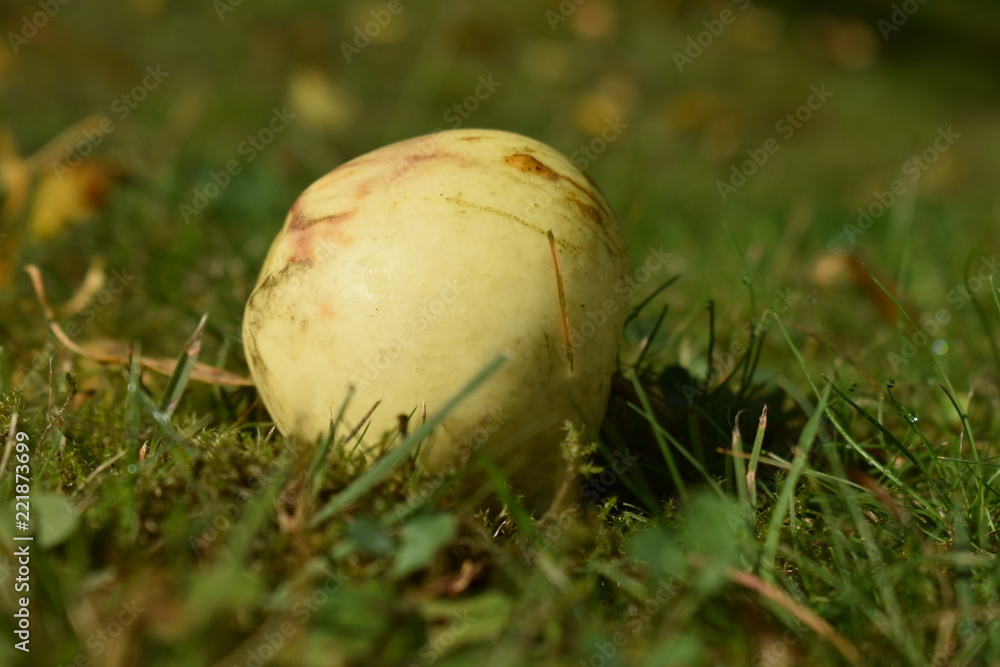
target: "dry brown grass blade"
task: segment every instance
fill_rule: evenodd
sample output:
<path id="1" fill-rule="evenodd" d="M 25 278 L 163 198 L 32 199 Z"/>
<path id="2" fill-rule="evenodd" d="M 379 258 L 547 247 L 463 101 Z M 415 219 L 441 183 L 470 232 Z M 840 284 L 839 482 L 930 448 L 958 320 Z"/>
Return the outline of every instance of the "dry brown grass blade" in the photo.
<path id="1" fill-rule="evenodd" d="M 45 314 L 47 325 L 55 338 L 67 349 L 79 356 L 98 363 L 111 363 L 128 365 L 129 359 L 128 344 L 118 343 L 109 349 L 98 350 L 85 347 L 72 340 L 55 320 L 53 309 L 47 300 L 40 270 L 34 265 L 28 265 L 24 267 L 31 280 L 37 299 Z M 254 386 L 251 380 L 231 372 L 204 364 L 196 363 L 191 373 L 190 379 L 209 384 L 224 386 Z M 140 360 L 141 366 L 170 377 L 173 373 L 177 360 L 142 356 Z"/>
<path id="2" fill-rule="evenodd" d="M 107 282 L 105 272 L 105 259 L 101 256 L 96 256 L 91 258 L 87 271 L 82 282 L 70 299 L 56 309 L 60 316 L 69 317 L 77 314 L 95 298 Z"/>
<path id="3" fill-rule="evenodd" d="M 870 476 L 858 470 L 849 469 L 847 472 L 848 476 L 852 481 L 870 491 L 881 503 L 897 522 L 908 527 L 914 525 L 914 517 L 907 512 L 904 506 L 895 500 L 887 489 Z"/>
<path id="4" fill-rule="evenodd" d="M 755 592 L 779 606 L 811 629 L 819 636 L 833 645 L 847 661 L 854 665 L 861 664 L 860 652 L 854 644 L 841 635 L 824 619 L 812 610 L 799 603 L 782 591 L 769 584 L 753 574 L 733 567 L 727 567 L 726 572 L 727 577 L 735 583 Z"/>

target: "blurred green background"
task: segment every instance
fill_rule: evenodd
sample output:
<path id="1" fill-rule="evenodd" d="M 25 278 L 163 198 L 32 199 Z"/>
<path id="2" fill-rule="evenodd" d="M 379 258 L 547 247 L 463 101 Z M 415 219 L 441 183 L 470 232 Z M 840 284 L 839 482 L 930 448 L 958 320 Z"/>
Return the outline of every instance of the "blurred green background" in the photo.
<path id="1" fill-rule="evenodd" d="M 75 290 L 94 255 L 137 276 L 120 301 L 81 327 L 87 335 L 181 340 L 205 310 L 220 341 L 238 330 L 239 315 L 266 249 L 298 191 L 343 161 L 389 142 L 451 126 L 500 128 L 529 134 L 569 154 L 592 145 L 604 151 L 586 159 L 588 174 L 602 187 L 623 220 L 637 266 L 658 245 L 675 254 L 667 270 L 684 276 L 667 296 L 679 313 L 714 296 L 738 311 L 743 294 L 741 252 L 756 283 L 810 294 L 832 330 L 854 330 L 872 312 L 862 292 L 823 289 L 851 272 L 827 246 L 903 173 L 904 163 L 932 146 L 940 128 L 960 136 L 857 241 L 853 254 L 890 276 L 900 295 L 933 312 L 961 276 L 970 253 L 992 246 L 999 209 L 992 181 L 1000 162 L 997 97 L 1000 9 L 990 2 L 829 3 L 653 2 L 474 3 L 417 1 L 323 3 L 179 2 L 137 1 L 99 5 L 69 1 L 50 17 L 40 14 L 45 3 L 5 3 L 0 15 L 9 47 L 0 51 L 0 107 L 5 126 L 6 238 L 7 272 L 21 295 L 29 296 L 27 280 L 16 268 L 28 260 L 41 265 L 56 301 Z M 73 147 L 89 152 L 78 179 L 57 178 L 55 211 L 32 211 L 32 201 L 56 163 L 71 162 Z M 723 202 L 718 186 L 773 136 L 780 148 Z M 231 159 L 242 170 L 193 216 L 183 212 Z M 775 127 L 809 100 L 813 87 L 831 94 L 789 138 Z M 276 108 L 295 115 L 260 151 L 243 143 L 266 127 Z M 482 101 L 474 97 L 481 77 L 499 83 Z M 596 141 L 606 127 L 620 127 L 611 142 Z M 723 226 L 727 224 L 741 248 L 736 251 Z M 797 318 L 819 317 L 797 305 Z M 111 132 L 100 132 L 102 118 L 113 123 Z M 21 167 L 28 178 L 10 178 Z"/>
<path id="2" fill-rule="evenodd" d="M 528 134 L 571 156 L 603 190 L 622 220 L 636 268 L 660 248 L 672 256 L 636 291 L 634 305 L 673 275 L 681 275 L 627 331 L 622 360 L 629 365 L 665 303 L 670 311 L 646 361 L 678 365 L 703 378 L 712 342 L 705 304 L 715 301 L 715 351 L 746 344 L 749 324 L 781 295 L 793 295 L 785 319 L 812 372 L 830 376 L 894 428 L 896 398 L 885 404 L 881 382 L 895 378 L 899 400 L 918 405 L 935 441 L 963 442 L 950 407 L 928 379 L 940 363 L 988 443 L 996 431 L 998 354 L 989 284 L 996 266 L 1000 153 L 1000 5 L 984 0 L 865 0 L 801 3 L 571 0 L 490 2 L 413 0 L 263 3 L 240 0 L 103 2 L 17 1 L 0 4 L 0 373 L 6 414 L 20 410 L 21 426 L 37 435 L 68 391 L 58 371 L 76 371 L 82 389 L 67 410 L 59 447 L 45 449 L 45 483 L 74 501 L 88 530 L 38 566 L 48 599 L 45 631 L 61 660 L 83 650 L 86 624 L 70 629 L 63 601 L 120 576 L 118 592 L 151 589 L 149 600 L 191 597 L 190 607 L 150 603 L 156 635 L 143 650 L 201 660 L 227 655 L 283 598 L 286 578 L 331 545 L 339 571 L 356 584 L 328 610 L 340 642 L 360 634 L 358 653 L 396 650 L 383 638 L 405 633 L 414 580 L 384 581 L 385 559 L 356 564 L 342 548 L 355 516 L 320 533 L 273 526 L 268 497 L 231 534 L 264 537 L 244 544 L 249 564 L 190 549 L 185 535 L 200 528 L 226 495 L 243 493 L 253 471 L 286 445 L 259 442 L 270 425 L 259 411 L 248 418 L 252 393 L 191 385 L 174 425 L 204 438 L 190 467 L 161 456 L 125 476 L 119 464 L 98 475 L 124 445 L 133 457 L 149 430 L 125 422 L 139 411 L 116 363 L 98 370 L 52 344 L 23 265 L 38 265 L 62 326 L 80 342 L 139 346 L 143 354 L 175 358 L 203 312 L 211 314 L 200 360 L 246 374 L 239 332 L 243 309 L 267 250 L 293 201 L 306 186 L 343 162 L 387 143 L 453 126 L 497 128 Z M 525 638 L 511 665 L 537 648 L 535 634 L 572 618 L 584 630 L 559 655 L 596 655 L 588 624 L 617 630 L 619 607 L 595 614 L 611 591 L 625 529 L 646 519 L 627 514 L 611 531 L 604 516 L 579 532 L 602 545 L 579 562 L 573 542 L 554 558 L 572 576 L 573 595 L 521 575 L 548 576 L 528 562 L 505 583 L 524 582 L 513 634 Z M 809 602 L 862 646 L 885 640 L 885 628 L 856 612 L 862 598 L 851 586 L 909 590 L 860 560 L 849 587 L 830 575 Z M 733 597 L 708 612 L 705 637 L 728 637 L 745 658 L 742 633 L 764 637 L 761 607 Z M 771 332 L 754 381 L 772 379 L 796 398 L 810 394 L 805 374 L 776 330 Z M 894 625 L 916 664 L 927 654 L 924 633 L 954 600 L 915 594 L 898 605 L 914 622 Z M 934 352 L 898 362 L 915 335 L 866 272 L 875 273 L 916 319 L 949 316 L 931 332 Z M 455 545 L 503 563 L 517 543 L 484 535 Z M 918 592 L 932 579 L 915 546 L 895 561 Z M 716 532 L 726 508 L 689 522 L 730 546 L 757 542 Z M 555 615 L 534 598 L 537 592 L 568 603 Z M 392 507 L 376 492 L 357 516 Z M 979 488 L 982 516 L 994 516 L 985 484 Z M 794 548 L 827 548 L 801 531 Z M 944 542 L 913 542 L 929 560 Z M 991 523 L 982 520 L 976 539 L 996 542 Z M 869 425 L 859 416 L 848 428 L 864 441 Z M 329 664 L 327 646 L 317 643 L 315 664 Z M 874 212 L 870 223 L 860 226 L 858 208 Z M 832 520 L 826 537 L 850 532 Z M 833 558 L 828 571 L 851 573 Z M 775 410 L 770 431 L 783 433 Z M 50 394 L 49 359 L 57 369 Z"/>

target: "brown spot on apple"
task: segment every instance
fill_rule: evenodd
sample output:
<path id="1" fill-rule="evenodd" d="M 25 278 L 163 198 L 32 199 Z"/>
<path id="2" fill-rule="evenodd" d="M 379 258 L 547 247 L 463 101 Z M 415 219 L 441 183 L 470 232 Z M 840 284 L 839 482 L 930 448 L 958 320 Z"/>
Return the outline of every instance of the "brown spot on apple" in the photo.
<path id="1" fill-rule="evenodd" d="M 567 200 L 574 204 L 583 216 L 600 226 L 604 226 L 604 217 L 599 209 L 586 203 L 571 195 L 567 195 Z"/>
<path id="2" fill-rule="evenodd" d="M 313 219 L 308 219 L 303 215 L 297 201 L 293 206 L 291 214 L 292 218 L 289 227 L 290 231 L 302 231 L 317 225 L 329 224 L 343 222 L 349 219 L 355 215 L 356 211 L 349 211 L 320 217 Z"/>
<path id="3" fill-rule="evenodd" d="M 289 266 L 293 264 L 305 267 L 317 262 L 324 263 L 336 254 L 342 247 L 354 244 L 354 238 L 345 232 L 341 226 L 337 225 L 323 224 L 341 221 L 353 214 L 352 212 L 348 214 L 329 216 L 315 220 L 307 227 L 289 231 L 288 238 L 291 254 L 289 261 Z"/>
<path id="4" fill-rule="evenodd" d="M 516 153 L 504 157 L 504 162 L 508 165 L 525 173 L 541 176 L 551 181 L 556 181 L 560 179 L 560 175 L 552 169 L 544 164 L 536 158 L 526 153 Z"/>

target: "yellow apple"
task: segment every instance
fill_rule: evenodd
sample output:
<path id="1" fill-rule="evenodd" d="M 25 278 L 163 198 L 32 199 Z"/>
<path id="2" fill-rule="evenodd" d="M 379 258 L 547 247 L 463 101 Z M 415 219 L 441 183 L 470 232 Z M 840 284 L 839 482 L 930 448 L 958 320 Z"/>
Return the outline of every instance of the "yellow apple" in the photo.
<path id="1" fill-rule="evenodd" d="M 493 130 L 449 130 L 388 145 L 345 163 L 309 186 L 295 202 L 271 248 L 246 307 L 243 329 L 246 357 L 260 396 L 283 434 L 314 440 L 327 432 L 353 386 L 355 391 L 345 410 L 347 429 L 368 421 L 364 443 L 370 451 L 387 432 L 400 432 L 400 415 L 412 415 L 411 424 L 435 410 L 501 351 L 510 361 L 461 403 L 420 447 L 416 464 L 429 474 L 462 467 L 481 446 L 533 508 L 544 508 L 566 475 L 559 448 L 566 419 L 586 427 L 593 436 L 603 419 L 627 308 L 629 258 L 620 225 L 603 194 L 568 158 L 543 143 L 517 134 Z"/>

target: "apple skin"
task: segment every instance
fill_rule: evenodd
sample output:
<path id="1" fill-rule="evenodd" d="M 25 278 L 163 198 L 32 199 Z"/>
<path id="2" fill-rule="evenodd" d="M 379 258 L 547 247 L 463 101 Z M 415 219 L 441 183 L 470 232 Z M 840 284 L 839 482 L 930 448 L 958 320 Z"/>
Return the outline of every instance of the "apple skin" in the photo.
<path id="1" fill-rule="evenodd" d="M 463 129 L 444 131 L 391 144 L 347 162 L 310 185 L 295 202 L 271 248 L 246 307 L 243 330 L 246 358 L 260 396 L 283 435 L 314 440 L 326 433 L 353 385 L 340 434 L 359 425 L 374 404 L 362 449 L 371 450 L 388 431 L 399 433 L 400 415 L 414 415 L 410 424 L 419 424 L 423 408 L 431 414 L 501 351 L 510 361 L 461 403 L 420 447 L 416 464 L 428 474 L 459 470 L 481 446 L 532 508 L 545 508 L 568 473 L 559 448 L 566 419 L 585 427 L 592 438 L 603 420 L 627 309 L 629 260 L 620 224 L 599 188 L 561 153 L 529 137 L 497 130 Z M 565 297 L 565 308 L 560 303 L 555 256 Z"/>

